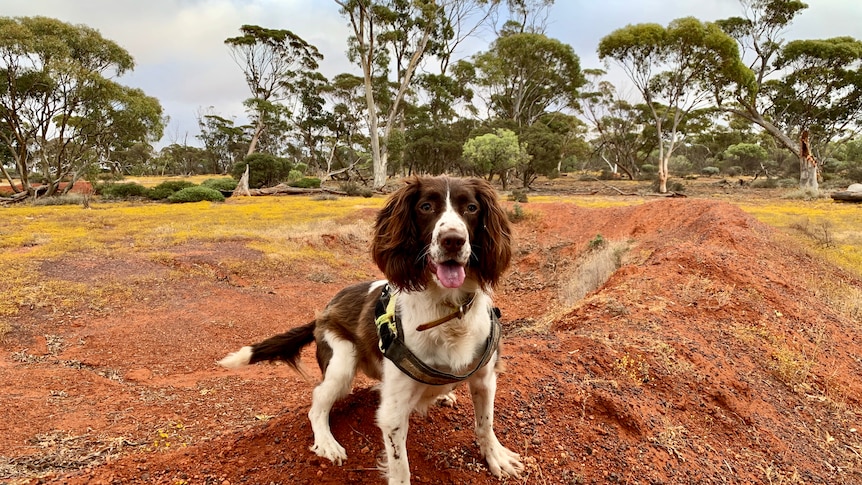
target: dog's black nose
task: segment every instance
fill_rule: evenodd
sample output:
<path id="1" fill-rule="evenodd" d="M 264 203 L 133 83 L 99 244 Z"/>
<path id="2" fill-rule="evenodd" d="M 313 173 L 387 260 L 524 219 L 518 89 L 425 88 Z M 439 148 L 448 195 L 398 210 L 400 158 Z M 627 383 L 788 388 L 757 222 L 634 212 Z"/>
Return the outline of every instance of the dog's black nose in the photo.
<path id="1" fill-rule="evenodd" d="M 457 252 L 463 247 L 466 242 L 466 238 L 460 235 L 451 233 L 444 235 L 441 239 L 441 243 L 444 249 L 448 252 Z"/>

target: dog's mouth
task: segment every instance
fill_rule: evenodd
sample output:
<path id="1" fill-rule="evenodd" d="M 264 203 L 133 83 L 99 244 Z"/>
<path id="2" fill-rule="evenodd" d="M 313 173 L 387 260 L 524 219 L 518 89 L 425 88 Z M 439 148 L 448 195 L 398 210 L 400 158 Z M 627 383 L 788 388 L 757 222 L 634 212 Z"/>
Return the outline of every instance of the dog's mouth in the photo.
<path id="1" fill-rule="evenodd" d="M 430 268 L 434 273 L 439 281 L 444 287 L 452 289 L 461 287 L 466 279 L 466 274 L 464 265 L 454 260 L 449 260 L 437 264 L 433 261 L 429 261 Z"/>

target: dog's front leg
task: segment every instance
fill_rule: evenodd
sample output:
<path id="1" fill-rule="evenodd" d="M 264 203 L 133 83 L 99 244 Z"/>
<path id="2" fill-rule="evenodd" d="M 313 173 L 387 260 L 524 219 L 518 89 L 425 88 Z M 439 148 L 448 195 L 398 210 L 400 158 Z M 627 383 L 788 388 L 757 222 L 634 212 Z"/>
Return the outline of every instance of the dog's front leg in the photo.
<path id="1" fill-rule="evenodd" d="M 502 477 L 504 474 L 517 477 L 524 468 L 519 455 L 503 446 L 496 436 L 493 428 L 494 412 L 494 401 L 496 389 L 496 374 L 493 361 L 472 376 L 468 383 L 474 407 L 475 417 L 475 430 L 480 449 L 488 464 L 489 470 L 497 477 Z"/>
<path id="2" fill-rule="evenodd" d="M 383 379 L 381 385 L 381 402 L 377 414 L 377 422 L 382 432 L 386 453 L 386 463 L 380 467 L 386 471 L 389 485 L 408 485 L 410 481 L 410 475 L 406 444 L 409 424 L 409 417 L 422 394 L 419 384 L 403 374 L 391 362 L 386 361 L 384 365 Z"/>

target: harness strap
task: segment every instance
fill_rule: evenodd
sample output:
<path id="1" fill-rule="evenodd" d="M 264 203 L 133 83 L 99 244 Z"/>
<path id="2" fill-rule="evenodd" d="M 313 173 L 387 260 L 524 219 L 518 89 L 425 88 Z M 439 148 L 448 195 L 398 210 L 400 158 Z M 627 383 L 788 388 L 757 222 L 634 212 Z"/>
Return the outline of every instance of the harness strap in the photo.
<path id="1" fill-rule="evenodd" d="M 403 341 L 403 331 L 395 304 L 396 299 L 389 286 L 385 284 L 376 308 L 376 324 L 378 332 L 380 350 L 384 356 L 394 363 L 400 370 L 413 379 L 419 382 L 430 385 L 443 385 L 452 384 L 464 381 L 487 364 L 498 348 L 502 330 L 499 318 L 499 309 L 495 308 L 488 311 L 491 319 L 491 329 L 483 351 L 482 356 L 477 365 L 465 374 L 453 374 L 444 372 L 427 365 L 412 353 Z M 469 303 L 460 307 L 457 313 L 444 317 L 445 321 L 429 322 L 434 325 L 425 324 L 426 328 L 431 328 L 463 315 L 472 306 L 473 298 Z"/>
<path id="2" fill-rule="evenodd" d="M 417 327 L 417 331 L 424 331 L 448 322 L 456 318 L 462 318 L 472 307 L 473 303 L 475 300 L 475 292 L 468 302 L 459 306 L 456 311 L 448 315 L 433 321 L 422 324 Z"/>

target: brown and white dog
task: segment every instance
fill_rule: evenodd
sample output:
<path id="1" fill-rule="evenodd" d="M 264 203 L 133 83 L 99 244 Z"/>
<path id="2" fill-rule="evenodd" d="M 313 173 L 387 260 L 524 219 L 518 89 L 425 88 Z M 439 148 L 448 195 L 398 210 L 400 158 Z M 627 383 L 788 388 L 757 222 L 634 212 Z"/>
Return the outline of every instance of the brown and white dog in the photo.
<path id="1" fill-rule="evenodd" d="M 467 383 L 474 404 L 476 438 L 492 474 L 517 476 L 523 469 L 519 455 L 502 446 L 493 429 L 498 344 L 499 328 L 492 305 L 491 292 L 511 260 L 511 236 L 508 220 L 492 186 L 484 180 L 443 177 L 415 177 L 392 195 L 377 216 L 371 250 L 375 262 L 388 280 L 355 284 L 340 291 L 312 322 L 230 354 L 218 363 L 232 369 L 261 361 L 282 360 L 297 369 L 300 349 L 316 341 L 318 363 L 324 378 L 314 390 L 309 415 L 315 439 L 311 450 L 339 465 L 346 459 L 345 449 L 336 441 L 329 428 L 329 414 L 334 402 L 350 392 L 357 369 L 380 381 L 381 400 L 376 419 L 383 435 L 387 463 L 380 465 L 387 472 L 389 484 L 409 484 L 410 478 L 406 442 L 410 413 L 415 410 L 423 412 L 438 399 L 453 400 L 452 390 L 462 381 Z M 432 375 L 430 379 L 402 370 L 405 366 L 382 353 L 378 332 L 381 295 L 393 294 L 399 344 L 410 357 L 405 367 L 425 366 Z M 452 380 L 435 380 L 437 374 L 455 376 Z"/>

